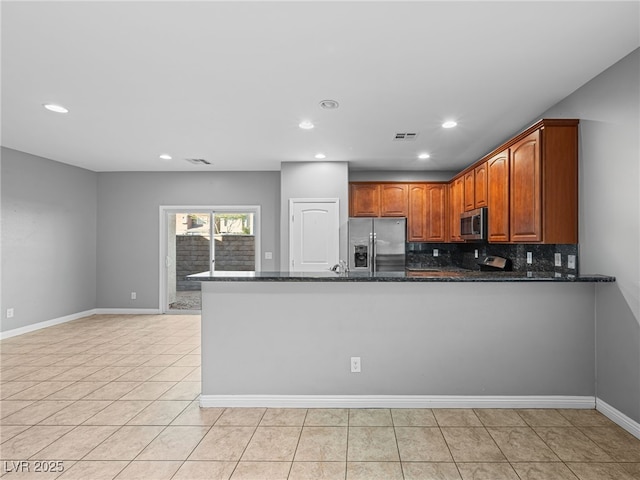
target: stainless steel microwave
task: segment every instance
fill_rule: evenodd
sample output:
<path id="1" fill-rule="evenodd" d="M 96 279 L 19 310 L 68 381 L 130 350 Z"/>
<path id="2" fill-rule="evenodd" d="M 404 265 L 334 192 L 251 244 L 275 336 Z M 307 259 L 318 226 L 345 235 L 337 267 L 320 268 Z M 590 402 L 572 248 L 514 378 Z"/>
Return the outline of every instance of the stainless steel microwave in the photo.
<path id="1" fill-rule="evenodd" d="M 462 239 L 469 241 L 480 241 L 486 239 L 487 231 L 487 208 L 480 208 L 470 211 L 461 213 L 460 220 L 460 234 Z"/>

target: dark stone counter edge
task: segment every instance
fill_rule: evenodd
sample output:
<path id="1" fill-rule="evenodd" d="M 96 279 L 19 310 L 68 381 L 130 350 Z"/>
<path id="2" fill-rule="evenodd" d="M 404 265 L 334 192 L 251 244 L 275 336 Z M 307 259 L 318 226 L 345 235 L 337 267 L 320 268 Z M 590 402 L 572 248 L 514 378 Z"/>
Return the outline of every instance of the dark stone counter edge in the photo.
<path id="1" fill-rule="evenodd" d="M 385 272 L 373 274 L 365 273 L 359 273 L 338 274 L 331 272 L 302 272 L 298 273 L 282 272 L 217 272 L 212 275 L 206 273 L 190 275 L 186 278 L 191 281 L 238 282 L 594 282 L 598 283 L 615 282 L 615 277 L 597 274 L 572 276 L 568 275 L 557 276 L 552 272 L 532 272 L 530 277 L 526 273 L 504 272 L 474 272 L 465 273 L 453 272 L 438 272 L 434 275 L 420 276 L 413 276 L 409 273 L 399 272 Z"/>

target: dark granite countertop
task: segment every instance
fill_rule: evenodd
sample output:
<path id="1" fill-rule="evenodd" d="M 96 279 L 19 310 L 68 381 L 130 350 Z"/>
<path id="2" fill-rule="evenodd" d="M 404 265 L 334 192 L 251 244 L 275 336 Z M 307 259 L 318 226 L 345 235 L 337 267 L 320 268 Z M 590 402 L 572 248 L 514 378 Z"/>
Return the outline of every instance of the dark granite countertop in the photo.
<path id="1" fill-rule="evenodd" d="M 324 282 L 328 281 L 339 282 L 532 282 L 615 282 L 615 277 L 597 274 L 579 275 L 563 274 L 552 272 L 485 272 L 455 268 L 446 268 L 442 269 L 411 270 L 392 272 L 379 272 L 375 273 L 359 272 L 337 273 L 330 271 L 308 272 L 290 272 L 270 271 L 254 272 L 230 271 L 204 272 L 187 276 L 188 280 L 194 281 L 267 282 Z"/>

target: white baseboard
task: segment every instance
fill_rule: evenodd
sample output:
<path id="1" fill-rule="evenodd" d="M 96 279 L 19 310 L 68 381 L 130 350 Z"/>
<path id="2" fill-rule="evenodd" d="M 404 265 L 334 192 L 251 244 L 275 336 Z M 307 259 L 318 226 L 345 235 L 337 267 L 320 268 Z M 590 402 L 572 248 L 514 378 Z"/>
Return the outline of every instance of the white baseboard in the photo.
<path id="1" fill-rule="evenodd" d="M 93 315 L 94 315 L 98 312 L 94 309 L 93 309 L 53 319 L 40 322 L 10 330 L 4 332 L 0 332 L 0 340 L 20 335 L 45 328 L 75 320 Z"/>
<path id="2" fill-rule="evenodd" d="M 107 314 L 115 314 L 124 315 L 131 314 L 135 315 L 154 314 L 161 314 L 161 309 L 137 309 L 115 308 L 99 308 L 76 313 L 62 317 L 57 318 L 40 322 L 10 330 L 4 332 L 0 332 L 0 340 L 13 337 L 52 326 L 94 315 Z"/>
<path id="3" fill-rule="evenodd" d="M 127 315 L 135 315 L 158 314 L 162 314 L 162 311 L 160 309 L 126 308 L 99 308 L 95 310 L 95 314 L 104 314 Z"/>
<path id="4" fill-rule="evenodd" d="M 392 395 L 200 395 L 200 407 L 258 407 L 281 408 L 562 408 L 591 409 L 595 408 L 595 398 L 588 396 L 454 396 Z"/>
<path id="5" fill-rule="evenodd" d="M 615 423 L 639 439 L 640 439 L 640 424 L 627 416 L 604 401 L 596 397 L 596 409 Z"/>

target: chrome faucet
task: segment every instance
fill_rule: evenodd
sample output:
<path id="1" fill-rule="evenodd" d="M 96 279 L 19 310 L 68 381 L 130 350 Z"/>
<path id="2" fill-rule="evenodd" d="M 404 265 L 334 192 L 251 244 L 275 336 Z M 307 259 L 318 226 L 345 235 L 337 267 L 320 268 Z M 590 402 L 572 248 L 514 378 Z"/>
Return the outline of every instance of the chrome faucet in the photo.
<path id="1" fill-rule="evenodd" d="M 330 270 L 339 274 L 343 274 L 348 273 L 348 266 L 345 260 L 339 260 L 339 263 L 331 267 Z"/>

